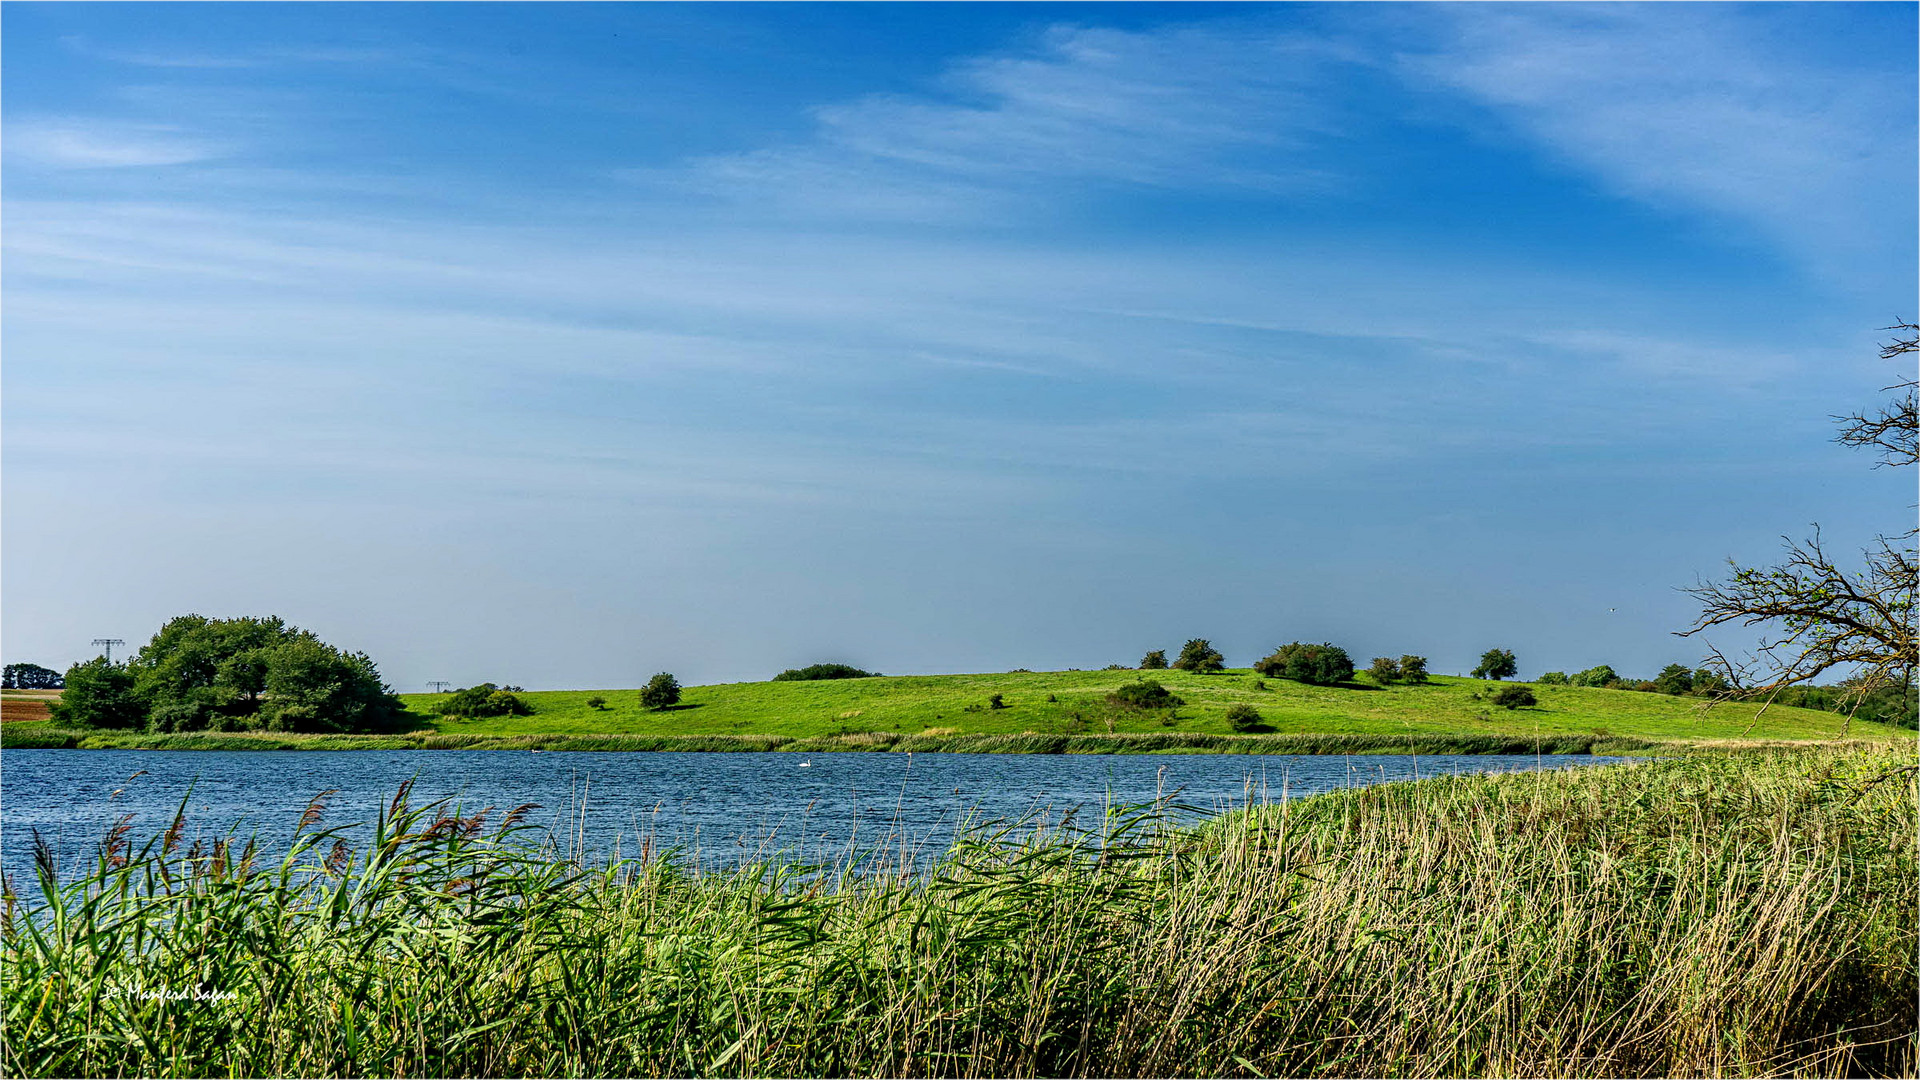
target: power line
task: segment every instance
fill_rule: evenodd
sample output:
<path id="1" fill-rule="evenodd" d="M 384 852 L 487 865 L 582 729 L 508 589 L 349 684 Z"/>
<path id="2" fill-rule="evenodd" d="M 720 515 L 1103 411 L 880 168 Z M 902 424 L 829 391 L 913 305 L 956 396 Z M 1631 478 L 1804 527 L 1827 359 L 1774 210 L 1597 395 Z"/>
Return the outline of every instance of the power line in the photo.
<path id="1" fill-rule="evenodd" d="M 126 643 L 123 639 L 107 638 L 92 639 L 91 644 L 104 647 L 105 651 L 105 657 L 110 664 L 112 662 L 111 651 L 113 646 L 118 645 L 125 645 Z"/>
<path id="2" fill-rule="evenodd" d="M 451 683 L 441 680 L 431 680 L 426 683 L 431 692 L 438 693 L 444 692 Z"/>

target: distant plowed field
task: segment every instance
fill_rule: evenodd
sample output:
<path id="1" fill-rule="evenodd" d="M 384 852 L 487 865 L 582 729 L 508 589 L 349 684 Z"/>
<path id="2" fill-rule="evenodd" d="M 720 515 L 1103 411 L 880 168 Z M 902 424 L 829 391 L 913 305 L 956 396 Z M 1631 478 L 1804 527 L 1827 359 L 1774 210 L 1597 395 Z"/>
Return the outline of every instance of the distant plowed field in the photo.
<path id="1" fill-rule="evenodd" d="M 27 721 L 43 721 L 49 718 L 48 704 L 59 697 L 57 693 L 49 693 L 45 696 L 17 696 L 10 694 L 0 698 L 0 723 L 7 723 Z"/>

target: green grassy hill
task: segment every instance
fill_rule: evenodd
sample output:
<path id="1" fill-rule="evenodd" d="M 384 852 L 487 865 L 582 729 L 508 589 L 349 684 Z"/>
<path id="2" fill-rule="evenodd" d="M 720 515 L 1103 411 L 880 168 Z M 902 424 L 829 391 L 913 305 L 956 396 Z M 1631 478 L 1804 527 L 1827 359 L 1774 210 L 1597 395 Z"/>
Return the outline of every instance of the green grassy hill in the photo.
<path id="1" fill-rule="evenodd" d="M 1620 690 L 1533 686 L 1539 705 L 1511 710 L 1491 704 L 1502 683 L 1439 675 L 1426 685 L 1379 687 L 1366 678 L 1338 687 L 1318 687 L 1232 670 L 1208 676 L 1183 672 L 1087 671 L 886 677 L 805 682 L 759 682 L 687 687 L 678 706 L 661 712 L 641 708 L 638 689 L 529 692 L 533 715 L 469 720 L 441 717 L 433 707 L 444 695 L 404 694 L 413 730 L 381 735 L 310 735 L 262 732 L 161 734 L 65 729 L 19 711 L 6 712 L 0 743 L 9 748 L 296 749 L 796 750 L 876 750 L 1071 753 L 1208 752 L 1281 753 L 1395 753 L 1656 752 L 1826 740 L 1913 740 L 1913 731 L 1856 721 L 1825 711 L 1728 703 L 1708 708 L 1702 700 Z M 1173 710 L 1135 711 L 1108 702 L 1112 690 L 1150 676 L 1185 700 Z M 1225 718 L 1228 707 L 1243 703 L 1258 709 L 1263 722 L 1254 734 L 1235 734 Z M 1005 707 L 990 707 L 996 693 Z"/>
<path id="2" fill-rule="evenodd" d="M 638 689 L 528 692 L 534 715 L 459 721 L 433 715 L 434 694 L 404 695 L 409 707 L 442 733 L 483 735 L 594 734 L 649 736 L 771 735 L 800 738 L 858 733 L 1091 735 L 1144 732 L 1231 735 L 1224 713 L 1237 702 L 1257 708 L 1268 731 L 1280 733 L 1402 735 L 1609 736 L 1658 740 L 1829 739 L 1842 735 L 1844 717 L 1827 712 L 1773 706 L 1757 717 L 1755 704 L 1720 704 L 1708 710 L 1700 699 L 1618 690 L 1533 686 L 1539 706 L 1510 710 L 1490 704 L 1501 683 L 1436 675 L 1428 685 L 1379 687 L 1366 680 L 1330 689 L 1257 676 L 1246 669 L 1210 675 L 1183 672 L 1085 671 L 885 677 L 805 682 L 759 682 L 687 687 L 678 706 L 658 713 L 641 708 Z M 1110 691 L 1144 676 L 1161 682 L 1187 702 L 1170 713 L 1118 709 L 1105 700 Z M 1895 738 L 1900 729 L 1856 722 L 1849 733 L 1856 738 Z M 1005 708 L 989 708 L 992 694 L 1001 694 Z M 587 707 L 595 695 L 608 703 L 601 710 Z"/>

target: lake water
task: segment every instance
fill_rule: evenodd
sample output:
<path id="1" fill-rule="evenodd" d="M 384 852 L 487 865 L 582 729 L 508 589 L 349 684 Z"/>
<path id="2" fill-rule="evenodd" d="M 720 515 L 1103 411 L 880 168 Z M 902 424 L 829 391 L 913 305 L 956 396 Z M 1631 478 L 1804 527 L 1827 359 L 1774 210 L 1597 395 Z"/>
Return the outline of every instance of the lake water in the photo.
<path id="1" fill-rule="evenodd" d="M 188 790 L 186 839 L 255 834 L 269 853 L 282 847 L 313 795 L 333 787 L 326 825 L 370 821 L 404 781 L 414 779 L 413 804 L 449 796 L 472 810 L 540 803 L 528 821 L 548 828 L 563 851 L 580 841 L 591 858 L 634 852 L 644 837 L 658 847 L 676 845 L 707 864 L 726 864 L 767 851 L 823 861 L 889 841 L 936 851 L 965 820 L 1021 819 L 1097 821 L 1104 806 L 1173 798 L 1187 816 L 1371 783 L 1447 774 L 1575 767 L 1633 760 L 1580 755 L 1466 756 L 1037 755 L 861 753 L 602 753 L 467 751 L 262 752 L 7 750 L 0 764 L 0 864 L 19 887 L 31 882 L 33 830 L 52 843 L 64 876 L 90 860 L 104 832 L 129 812 L 136 843 L 165 829 Z"/>

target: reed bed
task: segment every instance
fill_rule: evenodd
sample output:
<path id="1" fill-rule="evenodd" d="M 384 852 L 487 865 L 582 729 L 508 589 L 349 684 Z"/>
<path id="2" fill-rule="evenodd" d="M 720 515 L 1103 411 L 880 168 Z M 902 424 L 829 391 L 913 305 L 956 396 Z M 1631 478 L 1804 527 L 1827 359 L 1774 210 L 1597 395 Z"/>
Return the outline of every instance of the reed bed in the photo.
<path id="1" fill-rule="evenodd" d="M 239 838 L 186 847 L 184 822 L 138 847 L 110 832 L 86 876 L 61 883 L 48 855 L 32 885 L 6 898 L 3 1065 L 10 1075 L 1446 1076 L 1912 1074 L 1916 1063 L 1916 790 L 1912 754 L 1880 749 L 1694 757 L 1625 767 L 1393 783 L 1266 805 L 1181 827 L 1151 808 L 1112 811 L 1084 830 L 982 825 L 932 863 L 893 849 L 819 866 L 770 861 L 715 871 L 658 850 L 591 868 L 530 840 L 522 807 L 501 817 L 409 805 L 404 788 L 356 846 L 314 806 L 284 861 L 256 866 Z"/>

